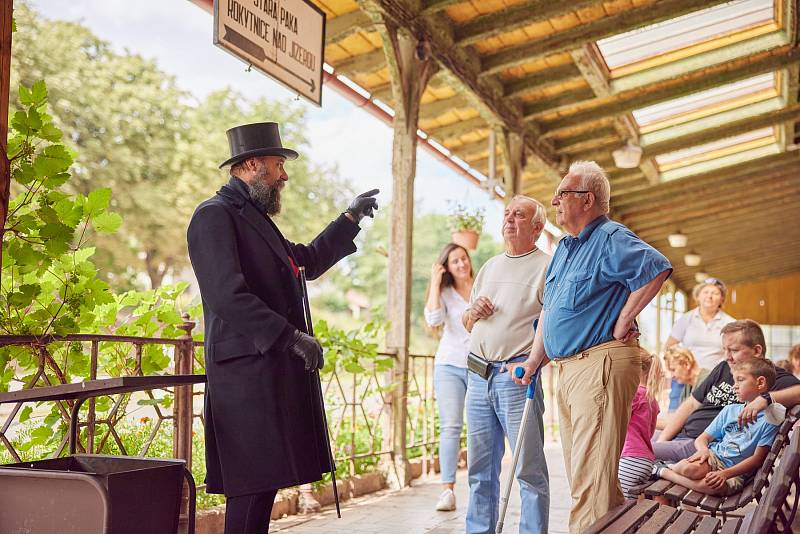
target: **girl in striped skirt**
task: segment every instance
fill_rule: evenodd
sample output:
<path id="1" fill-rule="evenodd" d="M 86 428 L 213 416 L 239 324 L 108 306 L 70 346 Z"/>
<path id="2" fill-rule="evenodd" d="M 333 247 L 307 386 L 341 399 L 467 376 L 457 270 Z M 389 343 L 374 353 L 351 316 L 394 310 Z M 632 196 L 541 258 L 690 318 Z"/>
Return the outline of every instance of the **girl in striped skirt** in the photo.
<path id="1" fill-rule="evenodd" d="M 626 498 L 637 498 L 629 492 L 632 487 L 645 482 L 650 478 L 655 457 L 652 447 L 651 438 L 655 430 L 656 422 L 660 409 L 656 398 L 659 392 L 664 376 L 664 370 L 659 357 L 641 349 L 641 360 L 640 383 L 632 403 L 632 409 L 625 441 L 619 463 L 619 479 L 622 490 Z"/>

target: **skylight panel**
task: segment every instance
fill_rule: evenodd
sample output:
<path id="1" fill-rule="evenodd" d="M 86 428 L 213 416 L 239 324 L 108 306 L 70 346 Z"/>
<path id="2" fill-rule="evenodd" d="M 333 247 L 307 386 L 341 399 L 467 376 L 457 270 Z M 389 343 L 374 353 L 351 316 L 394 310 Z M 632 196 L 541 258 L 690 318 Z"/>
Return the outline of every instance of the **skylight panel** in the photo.
<path id="1" fill-rule="evenodd" d="M 778 91 L 775 72 L 771 72 L 710 89 L 637 110 L 632 112 L 641 132 L 645 133 L 688 121 L 744 106 L 778 96 Z"/>
<path id="2" fill-rule="evenodd" d="M 726 156 L 739 152 L 771 144 L 777 142 L 774 128 L 770 126 L 731 137 L 711 142 L 682 150 L 656 156 L 655 160 L 660 170 L 664 171 Z"/>
<path id="3" fill-rule="evenodd" d="M 616 69 L 694 46 L 737 34 L 744 34 L 745 31 L 772 23 L 775 19 L 774 0 L 738 0 L 699 11 L 598 41 L 597 45 L 612 73 Z"/>

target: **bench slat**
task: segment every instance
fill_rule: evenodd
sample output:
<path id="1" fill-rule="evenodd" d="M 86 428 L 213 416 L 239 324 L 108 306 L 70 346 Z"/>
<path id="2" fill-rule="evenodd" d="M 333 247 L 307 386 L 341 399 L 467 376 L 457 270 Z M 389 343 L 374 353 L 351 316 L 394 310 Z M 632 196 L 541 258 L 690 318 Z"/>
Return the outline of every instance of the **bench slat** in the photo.
<path id="1" fill-rule="evenodd" d="M 607 527 L 602 534 L 627 534 L 636 530 L 636 528 L 646 520 L 653 511 L 659 507 L 658 503 L 650 500 L 641 500 L 612 524 Z"/>
<path id="2" fill-rule="evenodd" d="M 637 531 L 638 534 L 661 534 L 664 530 L 673 520 L 679 513 L 679 509 L 669 506 L 661 505 L 650 518 L 647 522 L 642 525 Z"/>
<path id="3" fill-rule="evenodd" d="M 609 511 L 596 522 L 588 529 L 583 534 L 597 534 L 601 532 L 625 513 L 638 502 L 635 500 L 626 500 L 623 504 Z"/>
<path id="4" fill-rule="evenodd" d="M 664 496 L 673 500 L 674 501 L 679 501 L 691 490 L 678 484 L 675 484 L 665 492 Z"/>
<path id="5" fill-rule="evenodd" d="M 686 511 L 682 511 L 676 519 L 664 532 L 664 534 L 685 534 L 690 532 L 699 519 L 698 515 L 692 512 Z"/>
<path id="6" fill-rule="evenodd" d="M 719 511 L 726 512 L 734 510 L 740 507 L 740 500 L 745 491 L 747 487 L 752 485 L 752 483 L 747 485 L 743 488 L 742 492 L 737 493 L 727 496 L 722 502 L 719 507 Z"/>
<path id="7" fill-rule="evenodd" d="M 701 502 L 706 498 L 706 494 L 702 493 L 692 490 L 683 498 L 683 503 L 690 506 L 697 507 L 699 506 Z"/>
<path id="8" fill-rule="evenodd" d="M 708 495 L 703 502 L 701 507 L 705 510 L 711 511 L 712 512 L 716 512 L 721 504 L 723 499 L 719 497 L 711 495 Z"/>
<path id="9" fill-rule="evenodd" d="M 719 534 L 738 534 L 741 523 L 741 518 L 731 518 L 724 522 Z"/>
<path id="10" fill-rule="evenodd" d="M 718 528 L 720 523 L 719 519 L 708 516 L 705 516 L 700 522 L 695 530 L 695 534 L 715 534 Z"/>
<path id="11" fill-rule="evenodd" d="M 752 483 L 744 488 L 738 499 L 738 507 L 743 507 L 750 503 L 754 499 L 755 495 L 755 489 Z"/>
<path id="12" fill-rule="evenodd" d="M 657 496 L 661 495 L 669 489 L 673 484 L 667 480 L 662 479 L 655 482 L 648 487 L 645 491 L 645 495 L 650 496 Z"/>

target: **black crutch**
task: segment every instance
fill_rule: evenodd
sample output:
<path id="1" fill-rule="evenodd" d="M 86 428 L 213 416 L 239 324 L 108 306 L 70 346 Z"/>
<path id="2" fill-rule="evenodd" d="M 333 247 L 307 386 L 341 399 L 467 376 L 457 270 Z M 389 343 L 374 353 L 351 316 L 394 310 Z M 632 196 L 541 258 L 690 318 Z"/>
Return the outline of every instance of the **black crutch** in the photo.
<path id="1" fill-rule="evenodd" d="M 319 370 L 311 371 L 316 375 L 319 394 L 320 407 L 322 414 L 325 435 L 328 447 L 329 458 L 331 465 L 331 476 L 333 487 L 333 491 L 336 507 L 337 517 L 341 518 L 340 506 L 336 476 L 336 467 L 331 445 L 323 394 Z M 303 299 L 304 317 L 308 334 L 314 337 L 306 279 L 305 270 L 304 266 L 298 267 L 300 277 Z"/>

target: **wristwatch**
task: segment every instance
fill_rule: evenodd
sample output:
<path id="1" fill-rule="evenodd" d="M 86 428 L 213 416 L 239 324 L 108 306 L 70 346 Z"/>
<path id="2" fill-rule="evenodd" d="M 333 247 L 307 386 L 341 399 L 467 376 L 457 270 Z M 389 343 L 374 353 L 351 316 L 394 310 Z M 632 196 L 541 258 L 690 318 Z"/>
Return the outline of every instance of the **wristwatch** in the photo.
<path id="1" fill-rule="evenodd" d="M 771 405 L 773 402 L 773 400 L 769 392 L 765 392 L 759 395 L 766 400 L 767 404 L 767 406 Z"/>

